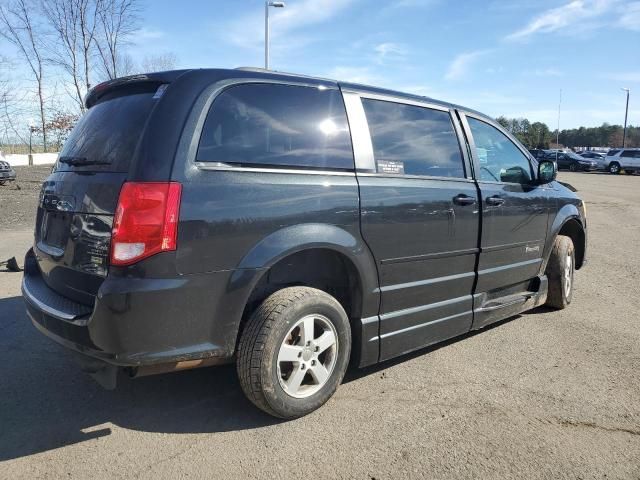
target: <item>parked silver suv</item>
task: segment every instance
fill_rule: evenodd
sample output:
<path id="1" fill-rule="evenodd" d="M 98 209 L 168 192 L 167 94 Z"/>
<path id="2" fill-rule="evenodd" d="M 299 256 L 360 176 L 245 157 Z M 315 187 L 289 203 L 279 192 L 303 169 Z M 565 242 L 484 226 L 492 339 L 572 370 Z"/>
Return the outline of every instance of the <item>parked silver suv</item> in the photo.
<path id="1" fill-rule="evenodd" d="M 640 148 L 624 148 L 620 149 L 610 150 L 607 155 L 605 160 L 606 170 L 614 174 L 618 174 L 623 170 L 628 174 L 640 171 Z"/>

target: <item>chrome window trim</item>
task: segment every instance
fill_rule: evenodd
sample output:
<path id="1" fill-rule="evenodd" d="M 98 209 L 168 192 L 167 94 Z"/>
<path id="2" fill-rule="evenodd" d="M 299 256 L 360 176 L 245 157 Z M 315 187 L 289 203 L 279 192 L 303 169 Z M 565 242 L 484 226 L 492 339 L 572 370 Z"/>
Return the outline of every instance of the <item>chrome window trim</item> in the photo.
<path id="1" fill-rule="evenodd" d="M 468 180 L 473 181 L 473 177 L 470 171 L 471 162 L 467 159 L 458 127 L 451 108 L 432 103 L 409 100 L 399 96 L 376 94 L 351 90 L 343 90 L 343 97 L 350 126 L 356 167 L 356 171 L 359 176 L 393 178 L 444 180 Z M 448 113 L 452 129 L 452 134 L 456 137 L 464 176 L 456 177 L 425 175 L 414 175 L 404 174 L 398 175 L 381 173 L 377 171 L 371 136 L 362 99 L 369 99 L 435 110 Z"/>
<path id="2" fill-rule="evenodd" d="M 421 175 L 393 174 L 380 173 L 374 172 L 357 172 L 359 177 L 377 177 L 384 178 L 407 179 L 425 180 L 442 181 L 452 181 L 468 183 L 473 183 L 475 182 L 473 178 L 460 177 L 456 177 Z"/>
<path id="3" fill-rule="evenodd" d="M 503 126 L 489 118 L 484 116 L 463 110 L 458 111 L 468 117 L 470 117 L 494 127 L 495 128 L 506 136 L 523 155 L 529 162 L 534 173 L 535 173 L 536 167 L 538 163 L 531 153 L 519 142 L 516 137 L 506 130 Z"/>
<path id="4" fill-rule="evenodd" d="M 351 136 L 356 172 L 376 172 L 376 167 L 371 136 L 363 105 L 360 97 L 357 93 L 343 92 L 342 95 L 346 110 Z"/>
<path id="5" fill-rule="evenodd" d="M 236 171 L 270 171 L 282 173 L 301 173 L 320 172 L 319 170 L 293 169 L 287 166 L 282 168 L 275 167 L 258 168 L 237 166 L 219 162 L 197 162 L 197 153 L 205 121 L 212 105 L 218 96 L 228 89 L 235 86 L 251 84 L 267 84 L 313 88 L 324 90 L 340 90 L 336 84 L 320 84 L 301 81 L 257 78 L 249 77 L 245 78 L 232 78 L 218 81 L 207 87 L 198 97 L 186 122 L 184 131 L 190 133 L 182 136 L 176 156 L 182 151 L 186 157 L 186 165 L 201 170 Z M 355 173 L 340 170 L 323 170 L 324 174 L 353 175 Z"/>
<path id="6" fill-rule="evenodd" d="M 449 112 L 450 108 L 449 106 L 445 106 L 427 101 L 422 101 L 414 99 L 409 99 L 404 97 L 391 94 L 381 94 L 363 91 L 351 90 L 343 90 L 343 94 L 355 94 L 362 98 L 384 101 L 433 109 L 441 111 Z"/>
<path id="7" fill-rule="evenodd" d="M 355 172 L 351 171 L 329 170 L 299 169 L 294 169 L 287 167 L 280 168 L 276 167 L 249 167 L 219 162 L 194 162 L 195 167 L 200 170 L 209 171 L 243 172 L 262 173 L 295 174 L 343 176 L 355 177 Z"/>
<path id="8" fill-rule="evenodd" d="M 476 178 L 477 184 L 508 185 L 518 185 L 523 187 L 527 186 L 536 187 L 537 185 L 530 183 L 507 182 L 490 180 L 481 180 L 479 171 L 480 165 L 475 144 L 475 140 L 469 124 L 466 117 L 470 117 L 496 128 L 499 132 L 506 136 L 509 141 L 521 152 L 529 164 L 532 177 L 532 182 L 536 180 L 537 176 L 537 170 L 538 162 L 533 157 L 528 150 L 521 148 L 520 143 L 514 136 L 507 131 L 498 123 L 488 118 L 481 115 L 466 111 L 463 109 L 458 109 L 463 128 L 468 136 L 468 143 L 470 148 L 475 171 L 478 166 Z"/>

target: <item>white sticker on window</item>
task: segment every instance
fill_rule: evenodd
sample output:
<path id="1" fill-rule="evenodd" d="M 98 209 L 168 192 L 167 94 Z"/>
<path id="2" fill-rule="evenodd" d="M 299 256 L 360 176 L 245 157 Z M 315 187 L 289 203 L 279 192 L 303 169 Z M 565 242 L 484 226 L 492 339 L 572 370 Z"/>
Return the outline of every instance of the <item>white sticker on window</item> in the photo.
<path id="1" fill-rule="evenodd" d="M 378 173 L 393 174 L 397 174 L 401 175 L 404 174 L 404 162 L 383 160 L 379 160 L 375 163 L 377 163 L 377 169 Z"/>

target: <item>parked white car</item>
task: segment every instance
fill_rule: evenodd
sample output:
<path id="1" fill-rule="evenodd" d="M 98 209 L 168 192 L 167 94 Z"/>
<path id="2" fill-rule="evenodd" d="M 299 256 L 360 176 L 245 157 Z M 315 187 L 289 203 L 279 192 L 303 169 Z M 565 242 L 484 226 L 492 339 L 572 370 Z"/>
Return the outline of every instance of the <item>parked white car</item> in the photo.
<path id="1" fill-rule="evenodd" d="M 640 148 L 625 148 L 621 149 L 610 150 L 607 155 L 605 160 L 606 166 L 606 170 L 614 174 L 618 174 L 622 170 L 629 174 L 640 171 Z"/>

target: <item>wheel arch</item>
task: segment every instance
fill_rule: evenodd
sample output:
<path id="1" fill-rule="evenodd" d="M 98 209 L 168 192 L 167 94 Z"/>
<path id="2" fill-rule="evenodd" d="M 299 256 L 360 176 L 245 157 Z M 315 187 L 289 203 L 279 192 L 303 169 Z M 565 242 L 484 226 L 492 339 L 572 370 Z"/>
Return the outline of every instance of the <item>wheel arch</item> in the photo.
<path id="1" fill-rule="evenodd" d="M 277 290 L 291 286 L 307 286 L 320 289 L 334 296 L 344 308 L 351 322 L 354 347 L 352 353 L 359 364 L 367 364 L 377 360 L 377 338 L 373 344 L 369 338 L 373 330 L 377 336 L 377 316 L 379 304 L 378 274 L 374 259 L 364 241 L 350 232 L 336 225 L 316 224 L 303 224 L 284 228 L 275 232 L 261 240 L 244 256 L 230 281 L 229 289 L 234 290 L 241 287 L 244 292 L 244 309 L 237 320 L 236 341 L 237 345 L 245 323 L 256 306 Z M 372 350 L 366 354 L 367 359 L 374 356 L 372 360 L 361 361 L 361 348 L 356 348 L 361 339 Z M 259 273 L 250 277 L 243 273 L 250 271 Z M 362 332 L 367 327 L 367 333 Z"/>
<path id="2" fill-rule="evenodd" d="M 586 254 L 586 239 L 587 241 L 586 229 L 579 211 L 577 207 L 571 203 L 562 207 L 556 216 L 552 225 L 546 242 L 544 256 L 544 261 L 541 270 L 541 274 L 545 271 L 555 240 L 558 235 L 565 235 L 571 238 L 575 249 L 576 265 L 576 269 L 580 269 L 584 265 Z"/>

